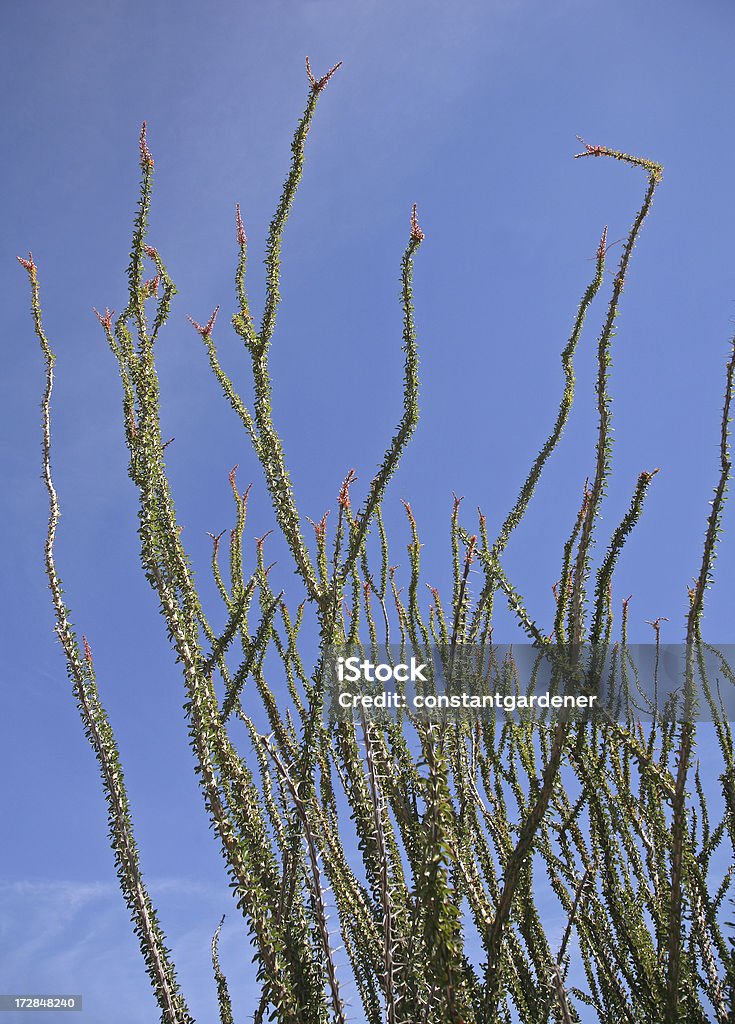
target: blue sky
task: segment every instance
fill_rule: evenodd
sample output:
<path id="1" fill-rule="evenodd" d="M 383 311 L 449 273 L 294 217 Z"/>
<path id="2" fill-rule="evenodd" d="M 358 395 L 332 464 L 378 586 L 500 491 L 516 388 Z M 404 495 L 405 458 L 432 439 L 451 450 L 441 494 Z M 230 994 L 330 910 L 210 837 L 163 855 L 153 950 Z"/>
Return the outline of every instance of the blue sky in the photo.
<path id="1" fill-rule="evenodd" d="M 605 223 L 613 240 L 626 233 L 643 192 L 644 176 L 610 161 L 574 161 L 575 136 L 661 161 L 666 174 L 634 257 L 613 354 L 615 473 L 606 504 L 608 530 L 622 517 L 638 472 L 660 466 L 643 519 L 621 560 L 615 601 L 631 593 L 631 639 L 649 640 L 648 618 L 668 616 L 663 639 L 681 640 L 688 582 L 698 569 L 709 498 L 716 480 L 719 413 L 735 294 L 731 45 L 735 11 L 724 2 L 464 2 L 347 3 L 328 0 L 157 4 L 41 0 L 3 12 L 7 52 L 0 71 L 0 100 L 9 155 L 1 166 L 4 225 L 0 266 L 6 366 L 1 382 L 2 521 L 3 774 L 10 781 L 0 796 L 6 834 L 0 876 L 1 989 L 67 987 L 83 993 L 103 1024 L 154 1018 L 155 1012 L 114 879 L 98 783 L 56 646 L 41 558 L 47 508 L 39 476 L 40 357 L 31 329 L 25 276 L 14 259 L 32 249 L 41 274 L 47 330 L 58 353 L 54 465 L 63 511 L 57 554 L 74 620 L 92 641 L 103 695 L 119 734 L 144 860 L 195 1016 L 211 1017 L 214 997 L 206 968 L 208 936 L 229 901 L 218 856 L 203 817 L 180 712 L 181 686 L 148 585 L 137 568 L 134 495 L 126 471 L 116 372 L 90 307 L 121 309 L 137 180 L 137 134 L 145 117 L 157 169 L 150 239 L 163 255 L 180 292 L 159 351 L 173 489 L 194 563 L 205 573 L 210 531 L 230 525 L 227 472 L 237 461 L 242 485 L 252 479 L 250 537 L 269 530 L 272 521 L 258 467 L 208 371 L 203 350 L 185 315 L 204 321 L 217 303 L 232 311 L 235 202 L 240 202 L 250 242 L 250 291 L 258 306 L 263 238 L 287 167 L 291 134 L 306 101 L 305 54 L 318 71 L 345 60 L 319 104 L 308 146 L 306 172 L 284 243 L 283 305 L 272 357 L 275 416 L 285 439 L 300 506 L 313 519 L 333 504 L 341 479 L 354 466 L 361 495 L 399 416 L 401 367 L 398 269 L 413 201 L 427 238 L 416 260 L 415 292 L 422 374 L 421 423 L 385 504 L 398 563 L 409 539 L 400 499 L 410 499 L 420 525 L 428 581 L 445 587 L 449 576 L 448 522 L 452 491 L 465 495 L 466 523 L 477 504 L 499 526 L 555 416 L 562 382 L 559 360 Z M 593 347 L 606 303 L 601 296 L 593 309 L 578 357 L 578 400 L 564 440 L 505 562 L 536 617 L 548 623 L 560 552 L 594 455 Z M 733 509 L 729 509 L 704 631 L 715 642 L 732 641 Z M 222 357 L 246 385 L 244 360 L 223 327 Z M 249 960 L 233 930 L 222 938 L 232 972 Z"/>

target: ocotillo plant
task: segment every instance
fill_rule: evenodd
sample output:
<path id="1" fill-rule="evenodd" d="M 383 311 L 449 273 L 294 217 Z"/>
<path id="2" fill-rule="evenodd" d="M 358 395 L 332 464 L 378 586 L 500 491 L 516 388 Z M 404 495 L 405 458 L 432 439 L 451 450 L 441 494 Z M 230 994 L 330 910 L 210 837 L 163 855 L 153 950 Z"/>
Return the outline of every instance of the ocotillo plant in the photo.
<path id="1" fill-rule="evenodd" d="M 713 654 L 699 633 L 731 468 L 728 426 L 735 383 L 735 343 L 727 365 L 720 443 L 720 467 L 686 625 L 684 715 L 653 713 L 645 726 L 627 692 L 621 709 L 586 720 L 503 715 L 478 716 L 337 714 L 330 700 L 330 660 L 335 650 L 438 651 L 449 678 L 467 651 L 491 651 L 494 600 L 504 598 L 554 677 L 581 665 L 583 643 L 599 678 L 610 654 L 625 681 L 636 672 L 627 644 L 627 601 L 614 640 L 611 583 L 619 555 L 643 508 L 655 470 L 640 473 L 625 513 L 592 575 L 595 543 L 611 467 L 612 439 L 608 371 L 615 324 L 633 254 L 663 172 L 655 162 L 587 143 L 579 157 L 609 157 L 642 173 L 646 190 L 624 243 L 598 342 L 596 391 L 598 418 L 594 468 L 562 552 L 554 621 L 542 627 L 506 573 L 501 558 L 566 427 L 575 390 L 574 358 L 589 308 L 603 288 L 608 255 L 605 231 L 562 358 L 563 386 L 558 413 L 510 512 L 493 538 L 481 512 L 475 530 L 463 525 L 456 497 L 450 517 L 452 592 L 443 598 L 433 587 L 428 611 L 422 599 L 419 529 L 408 503 L 409 565 L 404 597 L 381 512 L 386 490 L 417 423 L 418 361 L 412 294 L 413 263 L 424 238 L 414 206 L 400 272 L 405 362 L 402 415 L 359 511 L 351 503 L 352 470 L 338 492 L 333 536 L 328 537 L 327 514 L 307 532 L 292 485 L 286 450 L 272 413 L 269 353 L 276 329 L 282 236 L 302 173 L 306 141 L 320 96 L 340 65 L 316 79 L 307 61 L 309 99 L 292 141 L 292 161 L 266 242 L 265 308 L 257 326 L 246 291 L 247 236 L 237 207 L 234 329 L 251 370 L 255 401 L 249 408 L 220 362 L 215 340 L 216 310 L 204 325 L 192 320 L 223 393 L 242 425 L 264 474 L 275 519 L 298 573 L 295 594 L 274 593 L 261 539 L 250 563 L 244 541 L 248 496 L 230 473 L 234 510 L 227 568 L 221 569 L 221 534 L 212 538 L 212 575 L 225 610 L 222 630 L 205 610 L 180 532 L 165 461 L 155 349 L 176 291 L 162 256 L 147 240 L 154 165 L 143 128 L 140 138 L 141 187 L 128 269 L 128 300 L 121 314 L 97 314 L 120 373 L 129 473 L 138 495 L 142 568 L 154 591 L 183 677 L 185 713 L 201 789 L 252 945 L 262 993 L 253 1020 L 305 1024 L 364 1020 L 372 1024 L 479 1024 L 596 1021 L 731 1022 L 735 997 L 733 950 L 724 921 L 733 868 L 719 872 L 724 847 L 735 850 L 735 769 L 731 725 L 708 678 Z M 192 1019 L 143 876 L 114 732 L 102 702 L 90 645 L 72 629 L 53 553 L 60 504 L 52 480 L 50 407 L 55 357 L 42 322 L 37 268 L 31 255 L 21 261 L 31 281 L 33 319 L 47 367 L 43 409 L 43 470 L 51 508 L 45 554 L 58 632 L 84 727 L 99 764 L 118 875 L 164 1024 L 185 1024 Z M 695 757 L 694 700 L 707 700 L 721 760 L 721 804 L 707 801 Z M 221 1024 L 235 1019 L 218 953 L 219 925 L 211 944 Z M 565 921 L 558 944 L 553 943 L 541 899 L 554 898 Z M 518 666 L 510 657 L 496 669 L 520 693 Z M 475 599 L 468 584 L 472 564 L 482 569 L 483 586 Z M 723 686 L 735 683 L 729 664 L 714 652 Z M 358 992 L 360 1007 L 346 1005 L 346 986 Z M 255 725 L 264 714 L 269 724 L 266 736 Z M 305 656 L 316 647 L 318 656 L 310 669 Z"/>

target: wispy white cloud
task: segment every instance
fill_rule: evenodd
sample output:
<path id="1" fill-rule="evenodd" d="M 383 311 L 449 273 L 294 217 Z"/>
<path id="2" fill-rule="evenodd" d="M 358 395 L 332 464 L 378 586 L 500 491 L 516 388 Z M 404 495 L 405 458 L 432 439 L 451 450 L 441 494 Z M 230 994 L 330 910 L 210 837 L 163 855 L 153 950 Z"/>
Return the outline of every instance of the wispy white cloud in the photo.
<path id="1" fill-rule="evenodd" d="M 117 886 L 113 882 L 0 880 L 0 991 L 7 992 L 69 993 L 82 995 L 88 1019 L 109 1024 L 128 1024 L 132 1021 L 154 1019 L 155 1004 L 126 909 Z M 163 927 L 173 954 L 182 987 L 196 1019 L 215 1018 L 216 1007 L 209 955 L 212 930 L 228 902 L 227 892 L 219 887 L 187 878 L 160 878 L 148 883 L 154 902 L 161 905 Z M 233 992 L 247 1016 L 255 999 L 254 971 L 244 930 L 235 925 L 223 935 L 222 952 L 231 965 Z"/>

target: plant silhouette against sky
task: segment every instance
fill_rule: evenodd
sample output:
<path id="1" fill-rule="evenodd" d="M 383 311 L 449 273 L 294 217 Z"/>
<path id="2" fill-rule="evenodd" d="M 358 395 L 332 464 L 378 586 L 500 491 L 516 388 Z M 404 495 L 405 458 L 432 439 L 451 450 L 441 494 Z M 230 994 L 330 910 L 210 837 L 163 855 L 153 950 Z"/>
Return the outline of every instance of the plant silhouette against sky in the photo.
<path id="1" fill-rule="evenodd" d="M 411 535 L 408 579 L 399 580 L 381 510 L 387 488 L 418 422 L 418 346 L 412 295 L 414 260 L 424 238 L 414 205 L 400 269 L 404 364 L 402 413 L 359 510 L 350 501 L 356 472 L 347 473 L 332 512 L 309 526 L 297 503 L 283 439 L 273 418 L 269 351 L 275 336 L 283 233 L 302 173 L 306 141 L 319 98 L 340 64 L 318 79 L 307 62 L 309 99 L 292 141 L 292 162 L 266 241 L 264 312 L 257 327 L 246 289 L 247 240 L 239 205 L 236 212 L 236 309 L 231 321 L 252 374 L 253 401 L 245 400 L 219 359 L 217 309 L 204 325 L 192 319 L 224 396 L 239 418 L 264 474 L 276 524 L 292 556 L 297 582 L 289 594 L 273 590 L 262 537 L 251 561 L 244 540 L 248 499 L 231 471 L 234 523 L 228 542 L 213 534 L 211 569 L 223 610 L 205 611 L 181 534 L 167 472 L 155 351 L 177 291 L 161 254 L 147 240 L 154 165 L 143 124 L 140 140 L 141 185 L 128 270 L 128 302 L 122 313 L 97 313 L 120 372 L 129 473 L 137 492 L 142 569 L 155 593 L 183 679 L 185 715 L 202 793 L 253 948 L 262 995 L 254 1019 L 296 1024 L 340 1024 L 360 1014 L 370 1024 L 476 1024 L 600 1020 L 699 1022 L 732 1020 L 734 993 L 733 948 L 724 923 L 732 869 L 718 878 L 717 851 L 735 845 L 735 765 L 730 724 L 704 679 L 721 763 L 721 806 L 710 806 L 699 778 L 694 715 L 656 716 L 644 727 L 629 707 L 621 720 L 423 719 L 409 714 L 393 719 L 329 716 L 326 664 L 333 648 L 399 644 L 402 650 L 444 649 L 450 662 L 462 648 L 491 645 L 495 600 L 504 598 L 539 655 L 574 660 L 583 643 L 594 653 L 617 642 L 621 663 L 627 658 L 627 601 L 616 628 L 610 588 L 619 555 L 639 518 L 656 469 L 640 472 L 626 513 L 604 546 L 596 538 L 611 468 L 613 414 L 607 379 L 616 320 L 635 246 L 663 173 L 653 161 L 584 142 L 580 157 L 608 157 L 644 174 L 645 191 L 620 255 L 597 345 L 595 463 L 561 554 L 553 624 L 540 625 L 501 562 L 510 535 L 521 524 L 543 471 L 562 437 L 575 397 L 574 357 L 588 310 L 603 288 L 608 257 L 606 229 L 562 355 L 563 389 L 556 418 L 496 538 L 489 535 L 484 514 L 470 527 L 456 498 L 451 517 L 452 593 L 443 596 L 433 587 L 425 610 L 419 528 L 409 503 L 404 503 Z M 192 1019 L 143 875 L 115 736 L 98 687 L 91 645 L 72 625 L 53 551 L 60 506 L 52 479 L 50 406 L 55 358 L 42 321 L 38 270 L 31 255 L 20 261 L 30 277 L 34 323 L 47 368 L 43 405 L 43 468 L 50 506 L 46 566 L 60 638 L 80 715 L 101 772 L 118 875 L 164 1024 L 184 1024 Z M 735 371 L 735 347 L 727 364 L 718 475 L 686 624 L 687 688 L 706 665 L 701 623 L 731 470 L 729 428 Z M 213 939 L 212 958 L 222 1024 L 235 1019 L 218 952 L 219 924 Z M 565 920 L 557 943 L 545 918 L 551 892 Z M 349 976 L 361 1005 L 348 1007 L 343 993 Z M 475 599 L 467 581 L 477 567 L 483 583 Z M 316 646 L 319 655 L 311 669 L 304 660 Z M 721 674 L 732 685 L 732 671 L 723 660 Z"/>

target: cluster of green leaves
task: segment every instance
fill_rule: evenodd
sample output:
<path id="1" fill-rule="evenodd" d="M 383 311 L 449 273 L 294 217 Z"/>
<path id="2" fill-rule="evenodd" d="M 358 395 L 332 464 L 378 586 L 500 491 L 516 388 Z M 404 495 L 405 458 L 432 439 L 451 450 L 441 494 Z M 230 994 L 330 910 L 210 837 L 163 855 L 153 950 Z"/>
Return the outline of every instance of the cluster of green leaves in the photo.
<path id="1" fill-rule="evenodd" d="M 414 210 L 401 268 L 404 366 L 404 411 L 358 512 L 350 504 L 351 472 L 341 487 L 330 548 L 325 515 L 308 541 L 272 410 L 269 361 L 279 299 L 281 238 L 303 169 L 305 143 L 320 94 L 336 69 L 317 81 L 308 65 L 309 100 L 292 142 L 292 162 L 266 244 L 266 305 L 258 328 L 251 315 L 245 282 L 247 242 L 238 207 L 235 329 L 250 361 L 254 391 L 252 412 L 223 368 L 214 339 L 216 313 L 198 330 L 223 393 L 242 423 L 264 473 L 275 517 L 304 591 L 296 609 L 271 587 L 261 538 L 250 571 L 244 541 L 248 497 L 230 474 L 235 511 L 226 572 L 221 568 L 221 534 L 212 538 L 212 576 L 224 606 L 225 624 L 219 631 L 205 612 L 181 536 L 166 469 L 154 348 L 176 292 L 164 262 L 146 240 L 153 168 L 144 128 L 140 140 L 141 187 L 128 272 L 128 302 L 120 316 L 98 315 L 120 373 L 130 474 L 139 498 L 141 557 L 184 677 L 184 707 L 200 786 L 255 953 L 261 997 L 254 1020 L 276 1019 L 283 1024 L 342 1024 L 350 1015 L 343 992 L 350 978 L 368 1024 L 476 1024 L 596 1020 L 698 1022 L 731 1020 L 735 995 L 732 945 L 723 933 L 722 912 L 733 872 L 716 879 L 715 853 L 726 842 L 735 850 L 735 767 L 731 727 L 714 698 L 710 702 L 722 765 L 722 806 L 709 807 L 694 757 L 696 729 L 691 715 L 640 724 L 629 711 L 621 720 L 538 723 L 496 718 L 448 722 L 414 717 L 334 719 L 326 709 L 327 657 L 334 646 L 400 642 L 404 650 L 441 647 L 450 667 L 461 648 L 491 643 L 494 600 L 501 594 L 540 653 L 572 662 L 581 643 L 608 650 L 613 636 L 611 585 L 616 562 L 641 513 L 653 472 L 640 473 L 627 509 L 590 584 L 593 547 L 611 466 L 612 436 L 608 372 L 614 327 L 632 254 L 662 174 L 654 162 L 588 144 L 581 156 L 608 156 L 645 172 L 648 186 L 623 248 L 598 343 L 596 467 L 563 550 L 554 622 L 549 633 L 540 626 L 503 568 L 501 557 L 565 428 L 574 398 L 574 357 L 588 310 L 603 285 L 607 251 L 603 233 L 591 282 L 584 293 L 562 359 L 564 385 L 557 418 L 496 538 L 491 540 L 481 512 L 476 534 L 462 526 L 459 498 L 451 515 L 452 592 L 445 605 L 435 589 L 427 612 L 421 603 L 420 533 L 409 504 L 409 574 L 405 599 L 392 564 L 381 512 L 382 498 L 417 422 L 418 361 L 412 297 L 413 260 L 423 238 Z M 36 265 L 29 259 L 34 321 L 48 367 L 43 404 L 44 471 L 51 506 L 46 558 L 58 629 L 85 729 L 99 761 L 121 887 L 132 915 L 164 1024 L 187 1024 L 192 1019 L 175 979 L 173 964 L 142 877 L 114 734 L 99 698 L 91 652 L 71 626 L 53 556 L 58 504 L 51 476 L 50 403 L 54 358 L 42 325 Z M 700 624 L 730 472 L 728 424 L 735 377 L 735 347 L 728 363 L 721 438 L 721 467 L 687 625 L 687 692 L 704 665 Z M 211 949 L 222 1024 L 233 1022 L 232 1003 L 217 952 L 218 928 Z M 301 634 L 313 612 L 319 655 L 312 669 L 305 666 Z M 565 921 L 559 945 L 553 947 L 547 907 L 552 894 Z M 472 565 L 479 563 L 485 582 L 474 600 L 467 585 Z M 626 604 L 616 657 L 627 664 Z"/>

